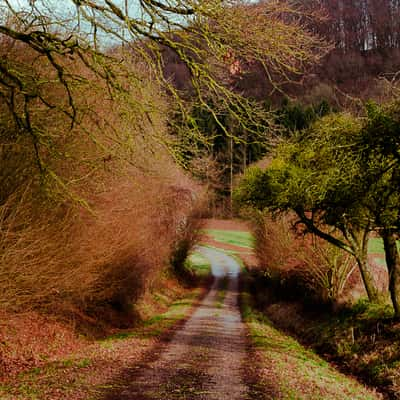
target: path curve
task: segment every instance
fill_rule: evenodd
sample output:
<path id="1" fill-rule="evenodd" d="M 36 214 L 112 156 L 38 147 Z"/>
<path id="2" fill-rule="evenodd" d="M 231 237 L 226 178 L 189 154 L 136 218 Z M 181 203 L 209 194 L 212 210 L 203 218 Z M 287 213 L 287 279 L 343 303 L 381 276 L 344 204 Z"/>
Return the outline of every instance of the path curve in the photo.
<path id="1" fill-rule="evenodd" d="M 248 389 L 242 379 L 241 369 L 245 360 L 246 352 L 245 330 L 238 306 L 238 282 L 240 267 L 235 259 L 218 250 L 204 247 L 198 247 L 198 251 L 211 261 L 214 280 L 211 289 L 190 318 L 181 329 L 175 334 L 159 358 L 151 363 L 147 367 L 123 392 L 118 395 L 118 399 L 125 400 L 153 400 L 157 399 L 170 400 L 181 399 L 228 400 L 243 400 L 248 398 Z"/>

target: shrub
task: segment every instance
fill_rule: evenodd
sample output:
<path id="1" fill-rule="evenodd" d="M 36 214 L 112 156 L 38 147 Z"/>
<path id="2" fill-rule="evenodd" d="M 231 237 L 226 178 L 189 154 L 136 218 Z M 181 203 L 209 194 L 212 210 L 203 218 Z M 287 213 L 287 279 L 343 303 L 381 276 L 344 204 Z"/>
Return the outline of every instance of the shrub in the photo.
<path id="1" fill-rule="evenodd" d="M 164 144 L 168 141 L 166 124 L 167 104 L 158 86 L 148 77 L 140 81 L 128 81 L 123 74 L 123 69 L 113 71 L 121 74 L 121 84 L 124 90 L 110 92 L 106 85 L 80 62 L 66 59 L 61 62 L 68 63 L 68 71 L 80 77 L 71 83 L 76 114 L 73 125 L 68 114 L 71 110 L 65 88 L 52 76 L 45 59 L 35 56 L 24 46 L 0 42 L 0 50 L 5 62 L 13 64 L 20 75 L 33 84 L 31 89 L 43 95 L 49 106 L 38 100 L 29 103 L 29 113 L 33 131 L 17 124 L 25 114 L 26 99 L 22 90 L 15 88 L 15 109 L 22 114 L 14 115 L 4 102 L 0 106 L 0 282 L 0 308 L 17 311 L 32 308 L 56 312 L 73 312 L 78 309 L 96 313 L 96 307 L 109 307 L 124 312 L 148 289 L 155 283 L 166 268 L 176 245 L 182 240 L 181 221 L 193 214 L 195 193 L 199 190 L 175 165 Z M 127 62 L 123 68 L 137 68 L 137 74 L 145 76 L 140 66 Z"/>
<path id="2" fill-rule="evenodd" d="M 293 223 L 294 219 L 289 215 L 273 218 L 271 215 L 264 213 L 253 216 L 253 232 L 255 239 L 255 251 L 263 271 L 273 281 L 277 284 L 282 296 L 286 293 L 291 296 L 307 297 L 317 303 L 334 305 L 341 301 L 341 297 L 347 282 L 355 267 L 354 262 L 351 257 L 342 251 L 314 236 L 305 236 L 297 232 Z"/>

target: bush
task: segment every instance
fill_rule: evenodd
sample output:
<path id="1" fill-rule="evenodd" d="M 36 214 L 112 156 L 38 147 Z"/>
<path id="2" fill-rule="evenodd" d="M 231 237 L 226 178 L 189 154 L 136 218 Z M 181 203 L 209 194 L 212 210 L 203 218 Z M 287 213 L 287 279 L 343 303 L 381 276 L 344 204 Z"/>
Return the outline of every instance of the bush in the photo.
<path id="1" fill-rule="evenodd" d="M 148 78 L 138 65 L 126 63 L 123 69 L 135 68 L 144 80 L 130 81 L 116 65 L 113 72 L 121 74 L 121 90 L 113 91 L 91 71 L 78 61 L 62 60 L 68 71 L 79 79 L 70 79 L 76 114 L 72 124 L 68 112 L 72 112 L 65 89 L 53 76 L 45 59 L 35 56 L 25 46 L 0 42 L 0 52 L 6 62 L 13 64 L 20 75 L 31 85 L 30 89 L 44 96 L 44 102 L 37 99 L 28 103 L 31 129 L 17 124 L 25 119 L 26 98 L 22 90 L 15 88 L 15 106 L 13 111 L 3 102 L 0 106 L 0 236 L 0 309 L 18 311 L 32 308 L 56 312 L 72 312 L 76 309 L 96 313 L 96 307 L 108 307 L 124 312 L 148 289 L 153 285 L 167 268 L 177 243 L 183 241 L 182 222 L 194 212 L 197 187 L 176 166 L 164 145 L 167 140 L 166 115 L 169 109 L 158 86 Z M 187 225 L 185 235 L 190 235 Z"/>
<path id="2" fill-rule="evenodd" d="M 135 300 L 151 285 L 160 273 L 167 268 L 167 263 L 177 242 L 183 239 L 180 225 L 183 217 L 192 212 L 193 204 L 176 197 L 176 189 L 159 178 L 139 179 L 134 185 L 131 181 L 112 182 L 106 191 L 90 201 L 91 211 L 71 205 L 62 205 L 52 208 L 41 208 L 26 194 L 22 196 L 17 207 L 13 198 L 1 208 L 0 235 L 1 250 L 0 267 L 0 306 L 15 309 L 30 307 L 41 307 L 65 303 L 73 303 L 82 307 L 107 302 L 121 305 Z"/>
<path id="3" fill-rule="evenodd" d="M 274 218 L 266 213 L 260 213 L 253 216 L 253 232 L 255 239 L 255 251 L 263 271 L 278 287 L 281 296 L 292 296 L 311 299 L 315 303 L 334 305 L 339 303 L 347 282 L 355 267 L 352 257 L 344 252 L 314 236 L 305 236 L 298 232 L 293 224 L 294 219 L 289 215 Z"/>
<path id="4" fill-rule="evenodd" d="M 198 241 L 200 237 L 200 231 L 203 225 L 202 220 L 198 218 L 194 213 L 181 220 L 177 230 L 177 234 L 171 254 L 170 260 L 173 271 L 178 277 L 185 278 L 185 275 L 190 272 L 185 268 L 185 262 L 194 246 Z"/>

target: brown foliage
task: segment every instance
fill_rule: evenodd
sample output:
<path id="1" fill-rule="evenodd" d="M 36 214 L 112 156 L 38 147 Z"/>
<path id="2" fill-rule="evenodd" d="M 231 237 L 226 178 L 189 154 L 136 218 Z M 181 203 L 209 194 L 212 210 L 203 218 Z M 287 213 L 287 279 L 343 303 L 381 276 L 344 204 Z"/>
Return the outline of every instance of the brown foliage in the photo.
<path id="1" fill-rule="evenodd" d="M 0 381 L 10 376 L 14 376 L 28 368 L 38 367 L 48 360 L 53 360 L 68 353 L 75 351 L 80 348 L 84 342 L 82 339 L 78 339 L 72 329 L 64 326 L 58 322 L 44 317 L 37 313 L 31 312 L 17 315 L 10 313 L 1 312 L 0 335 Z"/>
<path id="2" fill-rule="evenodd" d="M 176 245 L 190 227 L 181 225 L 195 206 L 198 189 L 174 164 L 163 143 L 168 140 L 165 119 L 168 107 L 158 87 L 138 65 L 126 63 L 123 67 L 113 66 L 123 89 L 111 92 L 105 83 L 82 63 L 66 58 L 58 61 L 71 76 L 68 84 L 73 96 L 73 104 L 69 103 L 66 87 L 55 78 L 46 58 L 38 56 L 24 45 L 2 42 L 0 47 L 7 63 L 12 63 L 25 82 L 32 78 L 32 89 L 39 96 L 32 100 L 18 87 L 3 88 L 6 92 L 0 104 L 0 186 L 0 308 L 18 311 L 29 308 L 39 308 L 54 312 L 74 312 L 78 309 L 94 312 L 97 307 L 110 307 L 120 312 L 130 311 L 132 305 L 157 279 L 166 268 Z M 123 74 L 128 68 L 135 69 L 135 76 L 142 76 L 143 80 L 130 80 Z M 11 109 L 6 103 L 11 97 L 15 103 Z M 33 129 L 26 129 L 27 120 Z M 72 120 L 69 113 L 77 113 Z"/>
<path id="3" fill-rule="evenodd" d="M 355 264 L 351 256 L 316 237 L 311 235 L 305 236 L 298 232 L 293 225 L 294 220 L 290 215 L 273 218 L 268 215 L 259 215 L 254 219 L 253 228 L 253 233 L 255 237 L 255 251 L 262 269 L 274 280 L 280 282 L 282 290 L 290 288 L 310 295 L 319 302 L 326 304 L 334 304 L 343 300 L 342 295 L 347 283 L 355 268 Z"/>
<path id="4" fill-rule="evenodd" d="M 108 303 L 122 309 L 136 300 L 166 267 L 172 251 L 186 230 L 181 225 L 185 217 L 191 212 L 193 205 L 192 199 L 182 198 L 175 187 L 170 185 L 160 177 L 141 177 L 136 174 L 134 181 L 129 177 L 104 181 L 105 191 L 91 198 L 89 210 L 64 204 L 47 207 L 33 208 L 31 199 L 27 193 L 22 196 L 16 208 L 14 198 L 10 198 L 7 204 L 2 207 L 2 218 L 0 226 L 2 251 L 0 262 L 0 305 L 9 309 L 19 309 L 29 307 L 61 305 L 74 303 L 84 308 L 95 305 Z M 185 190 L 191 195 L 192 187 L 182 185 L 180 190 Z"/>

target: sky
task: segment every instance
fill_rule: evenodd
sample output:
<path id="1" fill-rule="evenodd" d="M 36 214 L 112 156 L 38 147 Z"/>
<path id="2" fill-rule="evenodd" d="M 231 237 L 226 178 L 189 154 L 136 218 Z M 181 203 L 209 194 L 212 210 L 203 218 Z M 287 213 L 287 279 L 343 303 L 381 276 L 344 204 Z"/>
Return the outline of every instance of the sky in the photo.
<path id="1" fill-rule="evenodd" d="M 78 20 L 75 6 L 71 0 L 33 0 L 35 5 L 42 15 L 46 15 L 51 16 L 58 21 L 63 21 L 70 30 L 78 30 Z M 9 4 L 13 7 L 15 11 L 23 11 L 30 12 L 32 8 L 31 4 L 32 0 L 8 0 Z M 102 44 L 109 45 L 113 45 L 119 41 L 116 37 L 98 30 L 97 33 L 97 38 Z M 129 0 L 130 8 L 129 6 L 130 16 L 140 18 L 140 7 L 137 0 Z M 88 34 L 92 33 L 92 28 L 90 24 L 82 19 L 80 26 L 80 32 Z M 8 8 L 6 0 L 0 0 L 0 9 L 8 10 Z M 124 7 L 125 0 L 114 0 L 114 2 L 117 6 Z M 114 28 L 115 31 L 122 32 L 122 29 Z M 98 1 L 99 4 L 104 3 L 103 1 Z M 127 37 L 128 35 L 125 31 L 124 36 Z M 58 25 L 56 29 L 60 29 Z"/>
<path id="2" fill-rule="evenodd" d="M 104 50 L 108 48 L 117 46 L 125 40 L 135 42 L 138 38 L 140 41 L 141 37 L 136 31 L 129 32 L 127 28 L 123 27 L 120 21 L 113 23 L 110 18 L 99 12 L 96 16 L 97 21 L 104 24 L 109 28 L 107 33 L 98 27 L 95 31 L 92 24 L 83 18 L 77 19 L 77 8 L 72 0 L 0 0 L 0 26 L 2 21 L 9 13 L 8 2 L 15 11 L 21 11 L 32 15 L 32 2 L 42 16 L 50 16 L 49 21 L 57 21 L 53 26 L 54 30 L 58 32 L 65 31 L 65 35 L 69 36 L 71 32 L 78 34 L 84 40 L 93 45 L 95 39 L 97 47 Z M 130 17 L 139 21 L 137 26 L 142 27 L 141 22 L 148 24 L 152 21 L 151 17 L 143 11 L 144 9 L 139 0 L 128 0 L 128 12 Z M 167 18 L 158 17 L 153 26 L 162 30 L 167 30 L 172 28 L 165 22 L 167 21 L 181 25 L 186 25 L 190 16 L 179 16 L 179 15 L 162 11 L 162 15 Z M 191 2 L 183 0 L 157 0 L 163 3 L 172 6 L 185 7 Z M 114 0 L 112 2 L 123 10 L 125 9 L 125 0 Z M 107 7 L 105 0 L 93 0 L 94 3 Z M 92 10 L 88 7 L 86 9 L 92 16 Z M 42 19 L 35 19 L 41 24 Z M 150 29 L 149 25 L 143 29 Z M 113 33 L 109 33 L 110 29 Z"/>
<path id="3" fill-rule="evenodd" d="M 75 6 L 71 0 L 33 0 L 36 6 L 40 9 L 43 4 L 44 4 L 53 11 L 58 13 L 75 12 Z M 16 10 L 28 10 L 31 8 L 30 4 L 32 0 L 8 0 L 12 7 L 15 7 Z M 139 17 L 140 13 L 140 6 L 139 1 L 135 0 L 129 0 L 129 12 L 132 17 Z M 124 8 L 125 0 L 114 0 L 114 2 L 118 7 Z M 0 0 L 0 3 L 3 7 L 7 5 L 5 0 Z M 104 1 L 95 1 L 99 4 L 104 4 Z"/>

